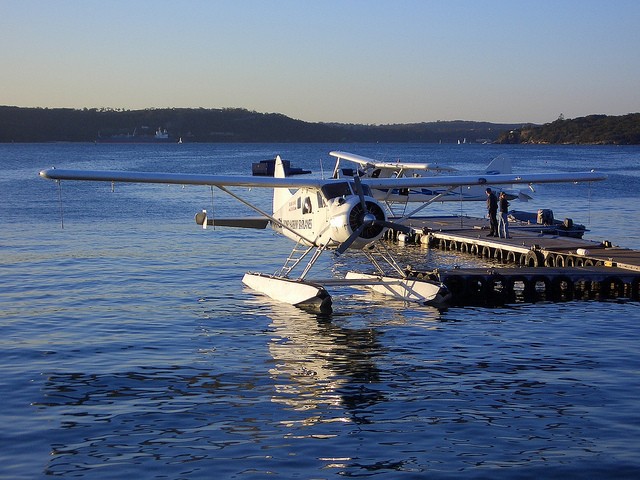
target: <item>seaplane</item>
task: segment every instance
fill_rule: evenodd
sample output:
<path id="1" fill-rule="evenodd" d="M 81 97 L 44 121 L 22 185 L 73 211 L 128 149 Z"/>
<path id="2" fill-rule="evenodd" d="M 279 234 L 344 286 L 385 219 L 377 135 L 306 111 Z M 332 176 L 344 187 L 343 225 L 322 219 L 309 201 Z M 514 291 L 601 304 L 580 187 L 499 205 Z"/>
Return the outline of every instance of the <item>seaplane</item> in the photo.
<path id="1" fill-rule="evenodd" d="M 457 169 L 435 164 L 397 161 L 393 162 L 380 161 L 352 153 L 337 151 L 333 151 L 329 154 L 336 158 L 332 178 L 349 177 L 357 175 L 363 178 L 389 178 L 451 175 L 460 173 Z M 431 186 L 425 186 L 418 188 L 372 189 L 373 197 L 385 203 L 390 207 L 395 204 L 406 204 L 407 202 L 428 203 L 443 201 L 486 201 L 485 188 L 492 185 L 466 185 L 454 188 Z M 512 174 L 512 162 L 504 156 L 498 156 L 491 161 L 484 170 L 483 175 L 491 183 L 492 175 L 505 174 Z M 497 192 L 504 191 L 508 200 L 528 201 L 532 198 L 526 191 L 510 189 L 494 188 Z M 356 168 L 342 168 L 342 160 L 357 164 Z"/>
<path id="2" fill-rule="evenodd" d="M 217 188 L 258 213 L 257 217 L 225 218 L 209 218 L 205 210 L 198 212 L 195 219 L 201 227 L 218 226 L 264 229 L 270 224 L 275 231 L 294 241 L 295 245 L 281 268 L 274 274 L 247 272 L 241 281 L 251 289 L 279 301 L 322 312 L 332 312 L 332 299 L 325 287 L 341 285 L 371 290 L 407 301 L 440 307 L 446 306 L 451 294 L 435 274 L 416 278 L 408 267 L 402 268 L 390 253 L 382 238 L 385 231 L 390 228 L 410 233 L 410 227 L 390 221 L 382 205 L 374 196 L 373 189 L 419 188 L 423 187 L 453 189 L 463 186 L 482 186 L 488 184 L 488 177 L 481 175 L 459 175 L 383 178 L 362 178 L 357 175 L 350 178 L 328 179 L 304 177 L 286 177 L 281 157 L 275 158 L 274 177 L 266 177 L 152 172 L 49 169 L 40 171 L 41 178 L 59 181 L 88 181 L 109 182 L 113 185 L 120 182 L 162 184 L 197 185 Z M 321 254 L 327 251 L 339 256 L 348 251 L 365 255 L 373 269 L 368 272 L 348 271 L 343 278 L 311 279 L 309 273 Z M 562 182 L 588 182 L 604 180 L 605 176 L 592 171 L 575 173 L 499 174 L 491 176 L 492 185 Z M 254 188 L 273 188 L 272 214 L 246 198 Z M 238 190 L 249 188 L 248 192 Z"/>

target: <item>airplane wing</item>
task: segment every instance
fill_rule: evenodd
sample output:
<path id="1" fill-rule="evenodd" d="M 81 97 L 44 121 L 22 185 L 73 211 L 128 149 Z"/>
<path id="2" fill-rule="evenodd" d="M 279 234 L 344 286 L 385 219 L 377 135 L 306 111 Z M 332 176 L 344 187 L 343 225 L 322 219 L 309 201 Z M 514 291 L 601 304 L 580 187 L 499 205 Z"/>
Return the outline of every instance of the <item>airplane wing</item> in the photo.
<path id="1" fill-rule="evenodd" d="M 362 179 L 362 183 L 374 189 L 431 187 L 449 187 L 481 185 L 551 183 L 588 182 L 606 180 L 606 175 L 592 171 L 587 172 L 544 173 L 520 174 L 474 175 L 454 175 L 429 177 L 377 178 L 370 178 Z"/>
<path id="2" fill-rule="evenodd" d="M 72 170 L 51 168 L 40 172 L 41 177 L 54 180 L 72 180 L 141 183 L 154 183 L 187 185 L 228 186 L 274 188 L 320 188 L 328 183 L 343 182 L 346 180 L 330 180 L 314 178 L 295 178 L 291 177 L 281 178 L 245 176 L 225 176 L 201 174 L 191 174 L 151 172 Z M 479 185 L 550 183 L 559 183 L 601 181 L 607 179 L 605 175 L 593 171 L 587 172 L 512 174 L 482 175 L 461 175 L 388 178 L 363 178 L 362 183 L 376 189 L 435 187 L 449 187 Z"/>
<path id="3" fill-rule="evenodd" d="M 254 187 L 275 188 L 299 188 L 303 187 L 318 188 L 327 183 L 326 180 L 310 178 L 295 178 L 289 177 L 283 178 L 244 176 L 225 176 L 201 174 L 168 173 L 158 172 L 112 171 L 73 170 L 58 169 L 54 168 L 40 171 L 40 177 L 53 180 L 75 180 L 138 183 L 151 183 L 189 185 Z"/>
<path id="4" fill-rule="evenodd" d="M 441 172 L 454 172 L 458 170 L 448 167 L 441 167 L 425 163 L 397 162 L 381 162 L 359 155 L 346 152 L 337 151 L 333 151 L 329 154 L 339 159 L 344 159 L 365 166 L 372 166 L 375 168 L 390 169 L 399 170 L 397 169 L 414 170 L 434 171 Z"/>

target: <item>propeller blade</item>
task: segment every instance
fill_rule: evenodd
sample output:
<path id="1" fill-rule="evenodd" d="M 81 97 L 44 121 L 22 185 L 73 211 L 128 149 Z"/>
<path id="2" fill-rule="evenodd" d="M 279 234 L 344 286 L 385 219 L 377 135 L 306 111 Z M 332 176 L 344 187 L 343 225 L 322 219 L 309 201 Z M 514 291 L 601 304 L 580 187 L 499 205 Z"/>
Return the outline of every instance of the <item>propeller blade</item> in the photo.
<path id="1" fill-rule="evenodd" d="M 362 186 L 360 178 L 358 175 L 354 175 L 354 182 L 356 187 L 356 191 L 359 197 L 361 205 L 363 209 L 363 212 L 366 214 L 368 210 L 366 204 L 365 200 Z"/>
<path id="2" fill-rule="evenodd" d="M 340 255 L 346 251 L 351 245 L 361 234 L 365 227 L 373 223 L 374 222 L 365 222 L 357 228 L 345 241 L 341 243 L 339 247 L 335 251 L 337 255 Z"/>
<path id="3" fill-rule="evenodd" d="M 361 234 L 364 229 L 372 225 L 379 225 L 397 230 L 407 234 L 412 233 L 411 227 L 397 223 L 387 221 L 377 220 L 365 222 L 361 225 L 343 242 L 339 246 L 335 251 L 336 254 L 339 255 L 343 254 L 353 243 Z"/>

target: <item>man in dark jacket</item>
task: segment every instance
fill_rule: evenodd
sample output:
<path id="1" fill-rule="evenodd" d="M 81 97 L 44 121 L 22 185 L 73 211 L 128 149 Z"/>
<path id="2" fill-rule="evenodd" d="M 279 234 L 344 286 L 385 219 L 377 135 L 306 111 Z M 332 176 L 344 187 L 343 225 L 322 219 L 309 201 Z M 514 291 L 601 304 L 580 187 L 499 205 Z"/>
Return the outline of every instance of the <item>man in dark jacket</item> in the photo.
<path id="1" fill-rule="evenodd" d="M 486 188 L 487 200 L 487 208 L 489 217 L 490 225 L 490 233 L 486 236 L 494 237 L 498 237 L 498 223 L 497 219 L 498 201 L 496 195 L 492 192 L 491 188 Z"/>

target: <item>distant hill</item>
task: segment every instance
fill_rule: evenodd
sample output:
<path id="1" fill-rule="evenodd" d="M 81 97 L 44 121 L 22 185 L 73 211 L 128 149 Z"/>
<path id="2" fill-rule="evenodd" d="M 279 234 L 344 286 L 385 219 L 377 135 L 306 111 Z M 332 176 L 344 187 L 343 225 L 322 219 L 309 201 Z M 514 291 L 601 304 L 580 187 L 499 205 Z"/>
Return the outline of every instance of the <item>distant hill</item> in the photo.
<path id="1" fill-rule="evenodd" d="M 281 114 L 263 113 L 236 108 L 214 109 L 146 109 L 142 110 L 25 108 L 10 106 L 0 106 L 0 142 L 140 142 L 157 141 L 210 142 L 319 142 L 336 143 L 363 142 L 420 142 L 424 143 L 494 142 L 502 132 L 516 129 L 523 124 L 496 124 L 487 122 L 451 121 L 389 125 L 370 125 L 327 123 L 312 123 L 293 119 Z M 155 131 L 166 132 L 165 138 L 155 137 Z"/>
<path id="2" fill-rule="evenodd" d="M 528 125 L 521 128 L 507 131 L 499 136 L 497 143 L 515 144 L 612 144 L 621 145 L 640 144 L 640 112 L 621 116 L 593 115 L 572 119 L 565 119 L 561 117 L 555 121 L 541 126 Z"/>

